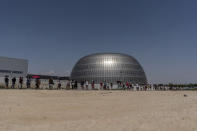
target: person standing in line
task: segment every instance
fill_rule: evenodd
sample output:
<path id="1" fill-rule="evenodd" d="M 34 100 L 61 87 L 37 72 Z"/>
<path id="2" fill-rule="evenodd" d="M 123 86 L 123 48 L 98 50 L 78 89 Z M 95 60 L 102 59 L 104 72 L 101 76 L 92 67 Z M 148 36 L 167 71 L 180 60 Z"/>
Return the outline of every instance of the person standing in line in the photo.
<path id="1" fill-rule="evenodd" d="M 130 90 L 134 90 L 133 86 L 130 82 Z"/>
<path id="2" fill-rule="evenodd" d="M 10 87 L 14 89 L 15 87 L 16 82 L 16 78 L 14 76 L 12 79 L 12 87 Z"/>
<path id="3" fill-rule="evenodd" d="M 8 76 L 5 76 L 5 80 L 4 78 L 6 88 L 10 87 L 9 86 L 9 80 Z"/>
<path id="4" fill-rule="evenodd" d="M 123 82 L 122 89 L 125 90 L 126 90 L 125 85 Z"/>
<path id="5" fill-rule="evenodd" d="M 77 91 L 78 87 L 78 82 L 76 80 L 74 83 L 74 89 L 76 89 Z"/>
<path id="6" fill-rule="evenodd" d="M 81 89 L 84 90 L 84 81 L 81 81 Z"/>
<path id="7" fill-rule="evenodd" d="M 147 85 L 145 85 L 145 91 L 149 90 L 148 89 Z"/>
<path id="8" fill-rule="evenodd" d="M 70 80 L 69 83 L 69 90 L 73 88 L 73 80 Z"/>
<path id="9" fill-rule="evenodd" d="M 66 90 L 70 90 L 70 81 L 68 81 L 66 85 Z"/>
<path id="10" fill-rule="evenodd" d="M 31 88 L 31 80 L 28 76 L 27 78 L 26 83 L 27 88 Z"/>
<path id="11" fill-rule="evenodd" d="M 41 83 L 39 78 L 36 78 L 36 83 L 35 81 L 36 85 L 36 89 L 39 89 L 40 87 L 40 85 Z"/>
<path id="12" fill-rule="evenodd" d="M 131 83 L 129 81 L 128 86 L 128 90 L 131 90 Z"/>
<path id="13" fill-rule="evenodd" d="M 86 88 L 86 90 L 88 90 L 89 82 L 86 80 L 85 84 Z"/>
<path id="14" fill-rule="evenodd" d="M 93 79 L 91 86 L 92 84 L 92 90 L 96 89 L 95 88 L 95 83 Z"/>
<path id="15" fill-rule="evenodd" d="M 19 80 L 19 88 L 22 89 L 23 87 L 23 77 L 20 77 Z"/>
<path id="16" fill-rule="evenodd" d="M 109 90 L 109 86 L 110 86 L 108 82 L 106 84 L 106 89 Z"/>
<path id="17" fill-rule="evenodd" d="M 126 87 L 127 91 L 129 88 L 129 84 L 130 83 L 126 82 Z"/>
<path id="18" fill-rule="evenodd" d="M 138 84 L 136 84 L 136 87 L 137 91 L 140 91 L 140 88 Z"/>
<path id="19" fill-rule="evenodd" d="M 54 83 L 52 78 L 50 78 L 49 81 L 49 89 L 52 90 L 53 88 Z"/>
<path id="20" fill-rule="evenodd" d="M 111 81 L 110 86 L 110 90 L 114 89 L 113 88 L 113 83 Z"/>
<path id="21" fill-rule="evenodd" d="M 104 85 L 103 89 L 106 90 L 107 89 L 107 85 L 106 81 L 104 81 Z"/>
<path id="22" fill-rule="evenodd" d="M 71 82 L 72 90 L 73 90 L 75 85 L 75 81 L 73 79 Z"/>
<path id="23" fill-rule="evenodd" d="M 57 89 L 60 90 L 61 88 L 61 84 L 60 79 L 58 85 Z"/>
<path id="24" fill-rule="evenodd" d="M 103 83 L 101 81 L 100 86 L 100 90 L 104 89 L 103 88 Z"/>

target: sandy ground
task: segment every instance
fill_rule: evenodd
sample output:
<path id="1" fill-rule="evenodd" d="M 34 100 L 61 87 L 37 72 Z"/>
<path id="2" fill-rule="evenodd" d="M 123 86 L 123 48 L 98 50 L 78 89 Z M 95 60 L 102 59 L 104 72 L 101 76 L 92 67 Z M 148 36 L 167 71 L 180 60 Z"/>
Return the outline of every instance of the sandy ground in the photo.
<path id="1" fill-rule="evenodd" d="M 0 90 L 0 131 L 197 131 L 197 92 L 193 91 L 172 91 L 160 92 L 156 91 L 144 92 L 116 91 L 68 91 L 26 90 Z M 188 95 L 188 97 L 184 97 L 184 93 Z"/>

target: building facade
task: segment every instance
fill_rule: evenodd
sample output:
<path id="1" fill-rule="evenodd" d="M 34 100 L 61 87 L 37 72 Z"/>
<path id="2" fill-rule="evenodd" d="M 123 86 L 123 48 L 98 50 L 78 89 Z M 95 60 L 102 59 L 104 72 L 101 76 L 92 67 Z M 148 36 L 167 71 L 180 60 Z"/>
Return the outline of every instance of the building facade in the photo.
<path id="1" fill-rule="evenodd" d="M 144 71 L 142 67 L 138 61 L 133 57 L 125 54 L 115 53 L 99 53 L 95 54 L 92 54 L 84 57 L 79 60 L 74 67 L 71 74 L 71 79 L 79 82 L 88 80 L 89 82 L 94 81 L 97 85 L 101 82 L 116 83 L 119 81 L 124 82 L 129 82 L 133 84 L 147 84 L 147 79 Z"/>
<path id="2" fill-rule="evenodd" d="M 11 58 L 4 57 L 0 57 L 0 77 L 6 77 L 4 76 L 13 77 L 26 77 L 28 72 L 28 60 L 21 59 Z"/>

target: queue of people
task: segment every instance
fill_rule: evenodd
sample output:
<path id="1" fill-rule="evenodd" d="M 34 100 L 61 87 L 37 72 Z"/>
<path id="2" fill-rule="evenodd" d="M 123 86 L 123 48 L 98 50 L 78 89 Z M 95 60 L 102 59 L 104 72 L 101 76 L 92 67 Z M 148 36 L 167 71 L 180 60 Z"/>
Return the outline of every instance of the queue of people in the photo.
<path id="1" fill-rule="evenodd" d="M 23 88 L 29 89 L 33 87 L 35 87 L 35 89 L 39 89 L 43 88 L 41 86 L 41 80 L 38 78 L 37 78 L 34 80 L 35 86 L 31 84 L 33 84 L 33 79 L 32 79 L 29 77 L 26 78 L 26 86 L 23 85 L 25 85 L 24 83 L 24 79 L 23 77 L 19 77 L 18 80 L 18 82 L 16 78 L 17 77 L 13 77 L 11 80 L 11 84 L 10 88 L 13 89 L 25 89 Z M 53 79 L 51 78 L 49 78 L 48 84 L 48 86 L 49 84 L 48 89 L 52 89 L 51 90 L 55 88 L 54 86 L 55 84 Z M 5 84 L 5 88 L 7 89 L 9 88 L 10 80 L 8 76 L 5 76 L 4 80 Z M 57 85 L 57 89 L 62 89 L 61 83 L 59 79 L 59 81 Z M 18 85 L 17 87 L 15 86 Z"/>
<path id="2" fill-rule="evenodd" d="M 33 79 L 29 77 L 28 76 L 25 80 L 23 77 L 19 77 L 19 78 L 14 77 L 10 79 L 9 78 L 8 76 L 5 76 L 4 80 L 5 82 L 5 88 L 9 88 L 14 89 L 18 88 L 19 89 L 32 89 L 30 88 L 39 89 L 50 89 L 48 90 L 58 89 L 58 90 L 62 89 L 71 90 L 69 89 L 75 90 L 79 89 L 84 90 L 90 90 L 88 89 L 95 90 L 113 90 L 114 88 L 120 90 L 131 90 L 138 91 L 157 90 L 170 90 L 171 88 L 162 86 L 158 86 L 152 85 L 154 86 L 148 85 L 139 86 L 138 84 L 133 84 L 129 82 L 124 83 L 118 80 L 116 84 L 107 82 L 105 81 L 98 84 L 95 83 L 95 81 L 88 81 L 86 80 L 78 82 L 79 81 L 73 80 L 67 81 L 63 87 L 62 84 L 61 80 L 57 80 L 54 82 L 55 81 L 51 78 L 48 79 L 48 82 L 46 82 L 46 78 L 44 82 L 39 78 Z M 48 87 L 46 86 L 47 84 L 45 83 L 48 83 Z M 11 84 L 11 85 L 8 84 L 12 83 Z M 44 87 L 42 86 L 45 85 Z M 44 83 L 41 83 L 42 82 Z"/>

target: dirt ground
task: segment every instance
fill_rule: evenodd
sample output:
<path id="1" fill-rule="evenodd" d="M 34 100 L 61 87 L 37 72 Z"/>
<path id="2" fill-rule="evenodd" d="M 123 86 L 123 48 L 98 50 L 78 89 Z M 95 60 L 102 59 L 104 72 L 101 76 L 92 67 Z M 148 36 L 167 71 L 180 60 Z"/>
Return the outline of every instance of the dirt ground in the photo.
<path id="1" fill-rule="evenodd" d="M 161 92 L 157 91 L 151 91 L 147 92 L 143 91 L 139 92 L 125 91 L 66 91 L 28 90 L 0 90 L 0 131 L 197 131 L 197 91 L 166 91 Z M 183 97 L 185 93 L 188 97 Z"/>

